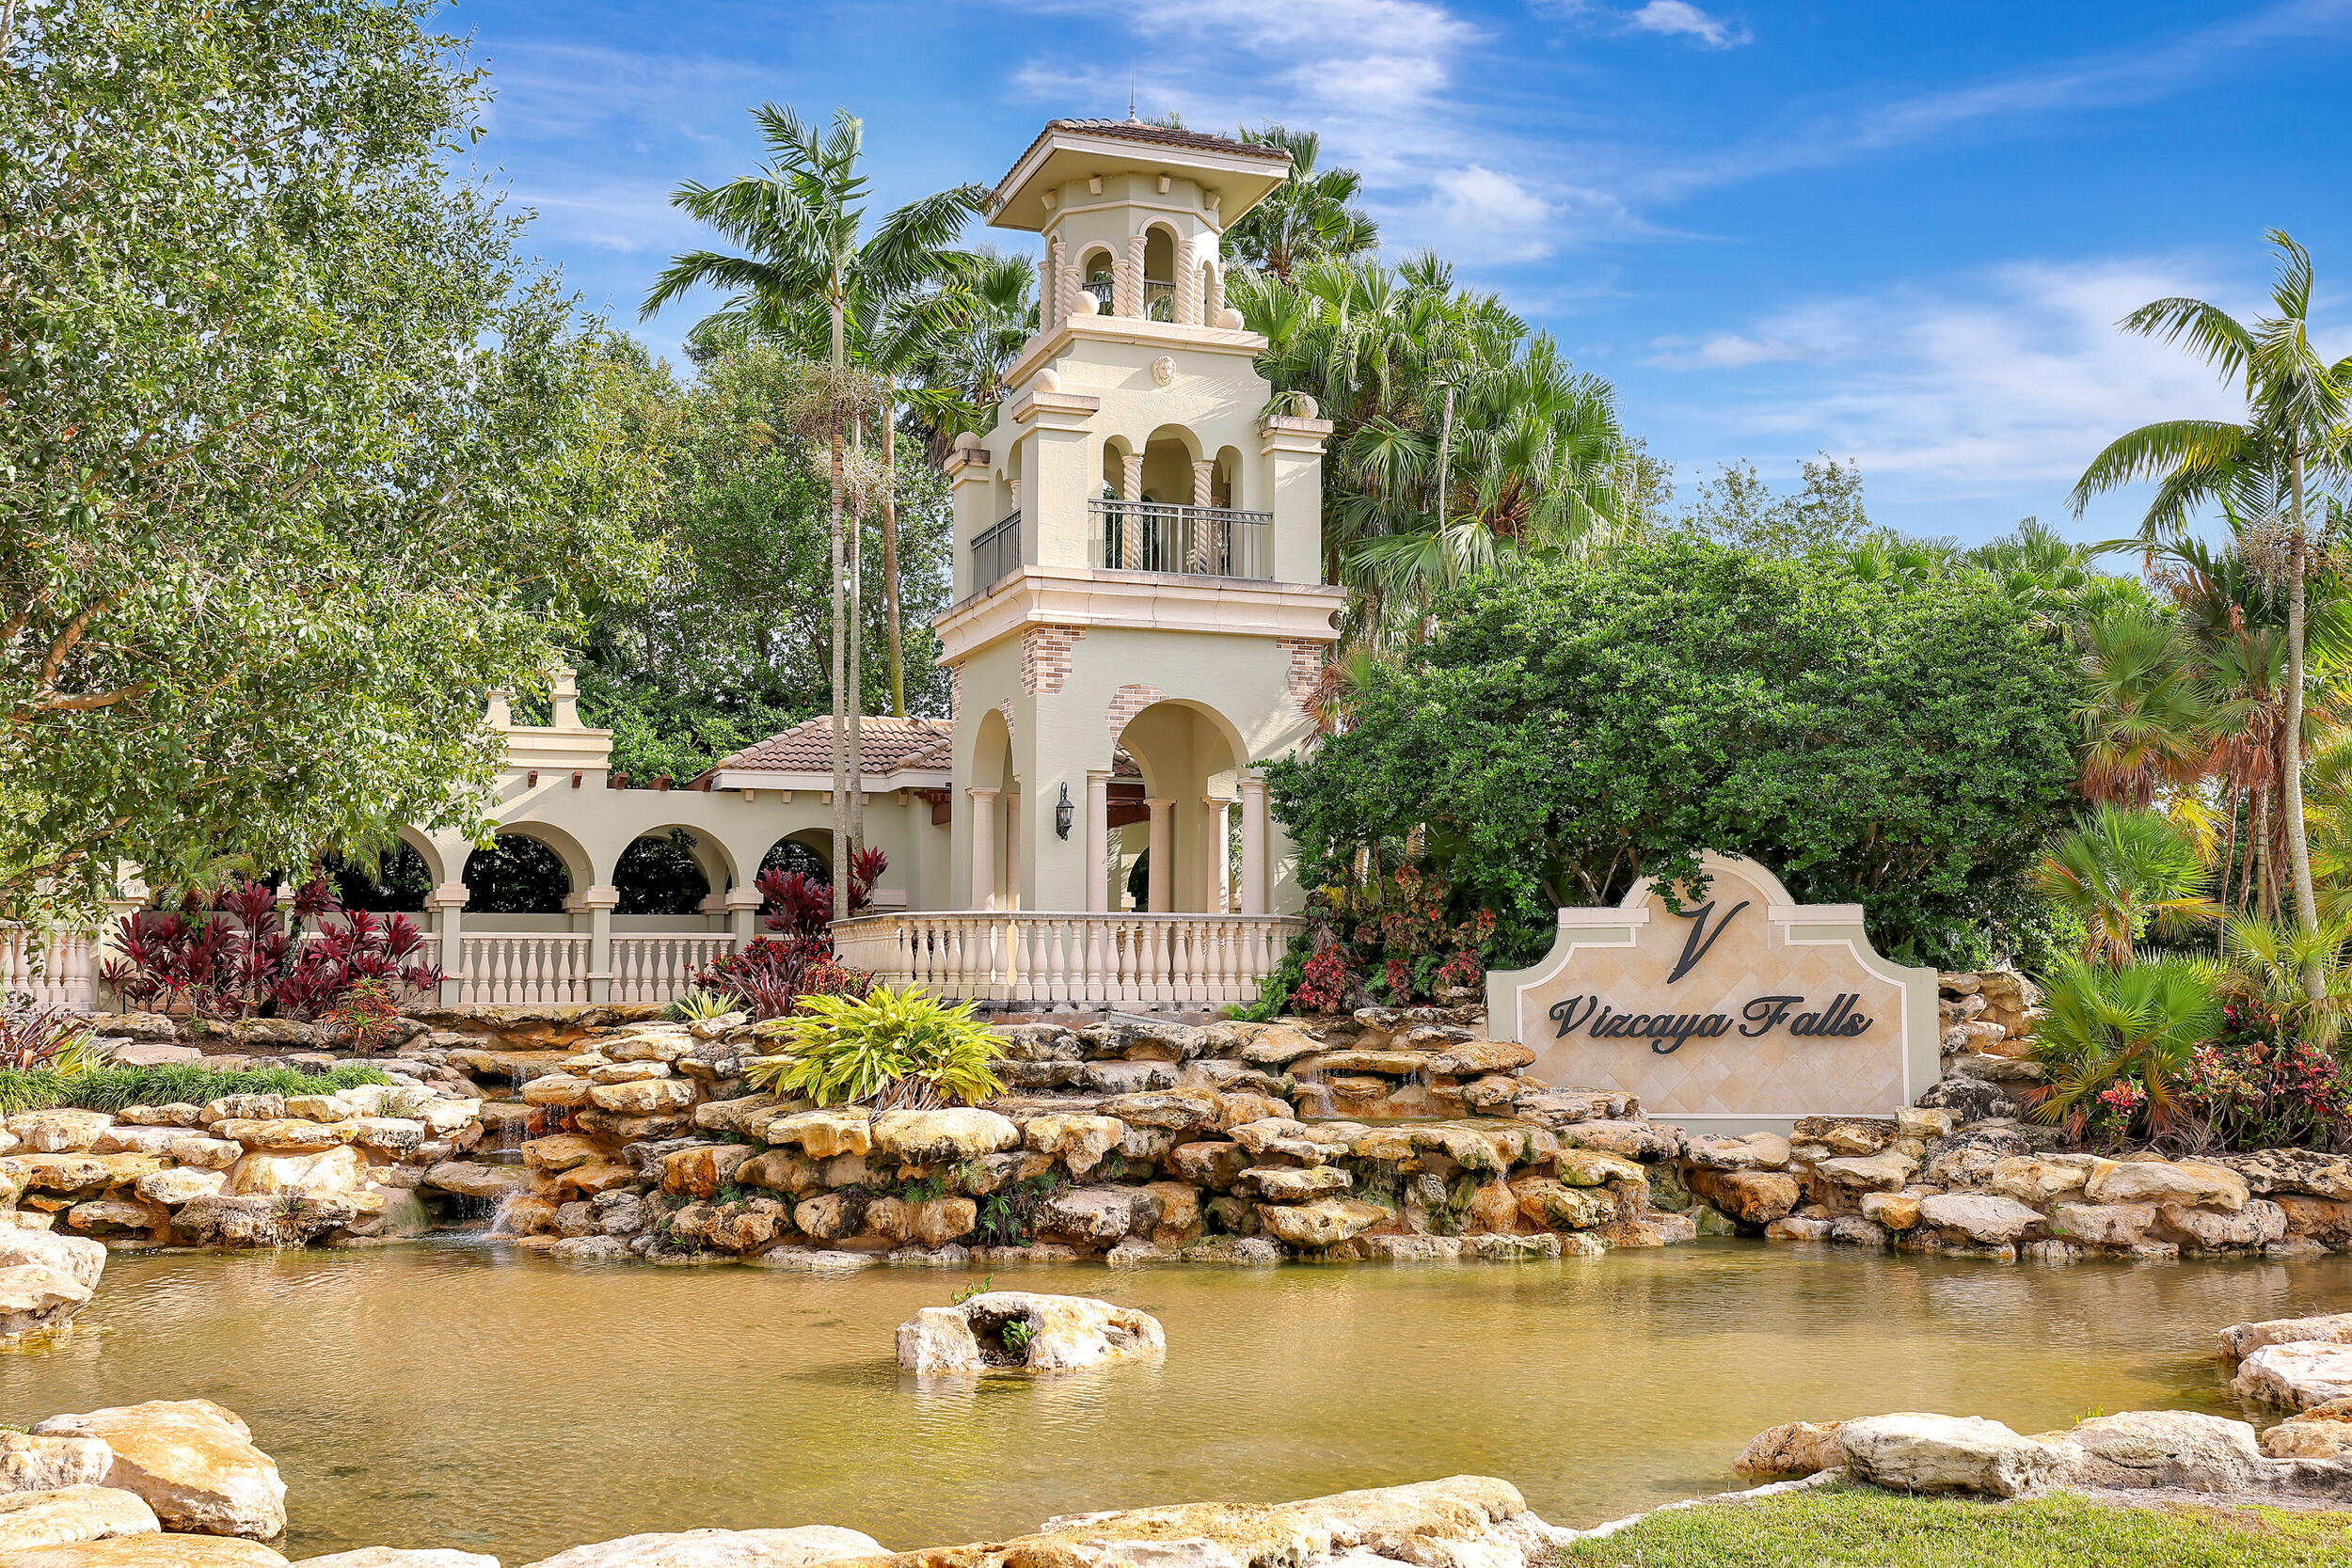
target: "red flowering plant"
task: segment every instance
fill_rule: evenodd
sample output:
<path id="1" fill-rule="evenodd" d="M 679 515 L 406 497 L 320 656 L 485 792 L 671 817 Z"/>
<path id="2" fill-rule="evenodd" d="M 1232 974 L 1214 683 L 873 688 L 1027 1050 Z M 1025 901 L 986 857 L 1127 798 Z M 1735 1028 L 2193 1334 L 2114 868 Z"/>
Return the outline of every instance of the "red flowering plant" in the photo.
<path id="1" fill-rule="evenodd" d="M 2352 1148 L 2352 1077 L 2335 1054 L 2312 1041 L 2293 1037 L 2280 1013 L 2257 1002 L 2241 1000 L 2224 1006 L 2222 1025 L 2214 1039 L 2197 1048 L 2180 1086 L 2185 1114 L 2200 1147 L 2236 1149 L 2285 1147 L 2340 1149 Z"/>
<path id="2" fill-rule="evenodd" d="M 1311 895 L 1306 912 L 1309 927 L 1291 958 L 1299 968 L 1275 977 L 1287 983 L 1287 1006 L 1304 1013 L 1339 1013 L 1375 1002 L 1392 1006 L 1459 1000 L 1477 994 L 1493 947 L 1498 924 L 1493 911 L 1481 908 L 1455 918 L 1456 889 L 1409 861 L 1391 873 L 1372 877 L 1358 884 L 1321 887 Z"/>
<path id="3" fill-rule="evenodd" d="M 690 975 L 691 988 L 732 996 L 755 1018 L 787 1017 L 803 995 L 866 995 L 871 988 L 871 976 L 840 964 L 830 931 L 834 894 L 830 882 L 803 872 L 761 871 L 756 883 L 768 902 L 763 926 L 780 936 L 757 938 L 739 952 L 721 956 Z M 852 917 L 870 905 L 872 891 L 889 863 L 885 851 L 868 847 L 852 858 L 849 905 Z"/>
<path id="4" fill-rule="evenodd" d="M 134 1008 L 183 1006 L 198 1017 L 230 1020 L 256 1016 L 313 1020 L 337 1007 L 362 985 L 371 985 L 395 1005 L 437 987 L 443 976 L 437 965 L 423 961 L 429 939 L 407 916 L 344 909 L 322 878 L 305 881 L 286 902 L 267 884 L 237 877 L 208 895 L 190 892 L 176 911 L 149 911 L 123 917 L 117 928 L 121 956 L 103 966 L 100 977 Z"/>

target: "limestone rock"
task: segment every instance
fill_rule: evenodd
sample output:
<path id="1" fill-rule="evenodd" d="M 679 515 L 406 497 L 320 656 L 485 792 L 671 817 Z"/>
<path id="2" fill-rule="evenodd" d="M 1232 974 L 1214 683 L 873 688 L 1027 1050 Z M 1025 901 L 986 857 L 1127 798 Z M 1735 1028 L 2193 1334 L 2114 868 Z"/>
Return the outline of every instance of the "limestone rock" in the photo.
<path id="1" fill-rule="evenodd" d="M 1536 1053 L 1518 1042 L 1475 1040 L 1454 1045 L 1428 1056 L 1424 1070 L 1436 1076 L 1467 1077 L 1513 1073 L 1534 1063 Z"/>
<path id="2" fill-rule="evenodd" d="M 698 1091 L 691 1081 L 669 1078 L 613 1084 L 591 1085 L 587 1101 L 597 1109 L 622 1116 L 647 1117 L 684 1111 L 695 1102 Z"/>
<path id="3" fill-rule="evenodd" d="M 1283 1166 L 1261 1166 L 1246 1170 L 1234 1184 L 1234 1191 L 1244 1196 L 1259 1197 L 1272 1203 L 1296 1203 L 1345 1193 L 1352 1189 L 1353 1180 L 1349 1173 L 1335 1166 L 1291 1167 Z"/>
<path id="4" fill-rule="evenodd" d="M 1554 1169 L 1560 1180 L 1574 1186 L 1592 1187 L 1609 1184 L 1627 1189 L 1649 1187 L 1649 1174 L 1639 1163 L 1598 1150 L 1576 1148 L 1563 1150 L 1554 1162 Z"/>
<path id="5" fill-rule="evenodd" d="M 2111 1488 L 2161 1488 L 2207 1493 L 2340 1496 L 2352 1489 L 2352 1465 L 2311 1462 L 2314 1456 L 2269 1456 L 2259 1447 L 2253 1428 L 2246 1422 L 2191 1411 L 2131 1412 L 2083 1420 L 2066 1436 L 2080 1451 L 2064 1479 L 2071 1483 Z"/>
<path id="6" fill-rule="evenodd" d="M 1782 1172 L 1767 1170 L 1721 1170 L 1693 1168 L 1687 1179 L 1692 1192 L 1732 1219 L 1750 1225 L 1768 1225 L 1793 1212 L 1802 1194 L 1795 1179 Z"/>
<path id="7" fill-rule="evenodd" d="M 0 1495 L 0 1552 L 72 1544 L 160 1532 L 156 1513 L 139 1497 L 129 1492 L 93 1484 L 78 1484 L 54 1490 L 22 1491 Z"/>
<path id="8" fill-rule="evenodd" d="M 1989 1184 L 1992 1193 L 2041 1208 L 2083 1188 L 2096 1161 L 2093 1156 L 2076 1154 L 2042 1156 L 2014 1156 L 1995 1161 Z"/>
<path id="9" fill-rule="evenodd" d="M 2276 1202 L 2251 1197 L 2233 1213 L 2168 1202 L 2158 1212 L 2165 1229 L 2184 1244 L 2204 1252 L 2257 1248 L 2284 1238 L 2287 1221 L 2283 1211 Z"/>
<path id="10" fill-rule="evenodd" d="M 2215 1164 L 2188 1161 L 2171 1162 L 2152 1159 L 2120 1162 L 2097 1161 L 2086 1180 L 2085 1192 L 2093 1203 L 2147 1202 L 2209 1206 L 2234 1212 L 2244 1207 L 2250 1196 L 2245 1180 L 2235 1172 Z"/>
<path id="11" fill-rule="evenodd" d="M 2154 1205 L 2144 1203 L 2093 1204 L 2060 1202 L 2050 1208 L 2048 1226 L 2053 1234 L 2090 1245 L 2128 1248 L 2141 1243 L 2157 1217 Z"/>
<path id="12" fill-rule="evenodd" d="M 2220 1351 L 2229 1359 L 2240 1360 L 2267 1345 L 2301 1342 L 2352 1343 L 2352 1312 L 2236 1323 L 2218 1332 Z"/>
<path id="13" fill-rule="evenodd" d="M 1529 1102 L 1523 1099 L 1518 1107 L 1519 1114 L 1554 1131 L 1563 1146 L 1597 1149 L 1642 1162 L 1677 1158 L 1684 1151 L 1684 1134 L 1670 1125 L 1607 1117 L 1552 1119 L 1545 1115 L 1530 1115 Z"/>
<path id="14" fill-rule="evenodd" d="M 1127 1124 L 1113 1117 L 1094 1115 L 1048 1115 L 1030 1118 L 1020 1131 L 1027 1148 L 1063 1162 L 1073 1177 L 1082 1179 L 1126 1137 Z"/>
<path id="15" fill-rule="evenodd" d="M 0 1266 L 0 1340 L 34 1334 L 51 1333 L 66 1325 L 91 1298 L 91 1290 L 57 1268 L 40 1264 Z"/>
<path id="16" fill-rule="evenodd" d="M 772 1149 L 744 1162 L 736 1171 L 736 1180 L 742 1185 L 763 1187 L 798 1197 L 815 1193 L 822 1187 L 820 1167 L 817 1163 L 791 1149 Z"/>
<path id="17" fill-rule="evenodd" d="M 2229 1169 L 2243 1178 L 2251 1193 L 2265 1196 L 2287 1194 L 2340 1200 L 2352 1200 L 2352 1155 L 2292 1148 L 2276 1148 L 2213 1157 L 2209 1163 Z"/>
<path id="18" fill-rule="evenodd" d="M 595 1140 L 574 1133 L 564 1133 L 525 1142 L 520 1148 L 524 1162 L 531 1170 L 555 1174 L 599 1162 L 604 1158 L 603 1151 Z"/>
<path id="19" fill-rule="evenodd" d="M 116 1456 L 104 1484 L 138 1494 L 168 1529 L 183 1533 L 239 1535 L 265 1541 L 284 1533 L 286 1488 L 272 1460 L 252 1443 L 249 1429 L 232 1413 L 207 1400 L 149 1402 L 51 1418 L 31 1429 L 38 1434 L 92 1436 L 103 1439 Z"/>
<path id="20" fill-rule="evenodd" d="M 1836 1157 L 1857 1158 L 1877 1154 L 1890 1146 L 1898 1135 L 1898 1124 L 1890 1118 L 1811 1117 L 1800 1118 L 1795 1124 L 1792 1143 L 1820 1145 Z"/>
<path id="21" fill-rule="evenodd" d="M 112 1452 L 100 1438 L 39 1435 L 0 1428 L 0 1494 L 46 1491 L 102 1483 L 113 1462 Z"/>
<path id="22" fill-rule="evenodd" d="M 167 1146 L 167 1152 L 179 1165 L 214 1170 L 227 1170 L 244 1156 L 243 1146 L 230 1140 L 217 1139 L 183 1132 Z"/>
<path id="23" fill-rule="evenodd" d="M 1 1123 L 22 1149 L 32 1152 L 78 1152 L 90 1150 L 115 1120 L 105 1113 L 73 1108 L 56 1108 L 18 1114 Z"/>
<path id="24" fill-rule="evenodd" d="M 2272 1458 L 2336 1459 L 2352 1461 L 2352 1399 L 2328 1402 L 2293 1417 L 2261 1433 L 2260 1451 Z"/>
<path id="25" fill-rule="evenodd" d="M 250 1196 L 290 1193 L 315 1196 L 344 1196 L 358 1191 L 366 1183 L 368 1165 L 363 1156 L 354 1148 L 339 1147 L 310 1154 L 255 1152 L 245 1155 L 228 1172 L 223 1192 L 233 1196 Z M 486 1168 L 468 1164 L 463 1168 L 475 1171 Z M 522 1180 L 518 1172 L 512 1178 L 516 1183 Z"/>
<path id="26" fill-rule="evenodd" d="M 1166 1353 L 1165 1333 L 1157 1321 L 1146 1313 L 1090 1298 L 1014 1291 L 991 1291 L 973 1296 L 953 1307 L 924 1308 L 898 1330 L 898 1358 L 902 1369 L 919 1373 L 1042 1372 L 1071 1370 L 1113 1361 L 1154 1357 Z M 1013 1324 L 1023 1325 L 1025 1332 L 1007 1333 Z"/>
<path id="27" fill-rule="evenodd" d="M 298 1245 L 354 1223 L 358 1208 L 350 1196 L 291 1192 L 273 1196 L 240 1196 L 226 1195 L 192 1199 L 173 1212 L 173 1234 L 191 1245 L 278 1247 Z"/>
<path id="28" fill-rule="evenodd" d="M 1279 1025 L 1273 1025 L 1262 1029 L 1242 1048 L 1241 1054 L 1245 1061 L 1263 1067 L 1283 1068 L 1304 1057 L 1315 1054 L 1323 1049 L 1322 1044 L 1297 1029 Z"/>
<path id="29" fill-rule="evenodd" d="M 1099 1108 L 1103 1114 L 1114 1117 L 1133 1127 L 1145 1127 L 1178 1132 L 1218 1125 L 1224 1105 L 1216 1091 L 1201 1089 L 1172 1089 L 1165 1091 L 1114 1096 L 1104 1100 Z"/>
<path id="30" fill-rule="evenodd" d="M 1279 1248 L 1262 1236 L 1217 1236 L 1183 1247 L 1177 1255 L 1184 1262 L 1251 1266 L 1278 1265 L 1281 1259 Z"/>
<path id="31" fill-rule="evenodd" d="M 38 1265 L 56 1269 L 84 1286 L 94 1290 L 100 1279 L 107 1255 L 103 1244 L 88 1238 L 25 1229 L 0 1230 L 0 1267 Z"/>
<path id="32" fill-rule="evenodd" d="M 169 1208 L 175 1208 L 194 1198 L 215 1195 L 225 1187 L 228 1179 L 225 1171 L 176 1167 L 142 1176 L 134 1186 L 139 1198 Z"/>
<path id="33" fill-rule="evenodd" d="M 1335 1135 L 1333 1124 L 1310 1125 L 1288 1117 L 1273 1117 L 1227 1129 L 1227 1135 L 1249 1154 L 1257 1157 L 1277 1154 L 1311 1164 L 1326 1163 L 1350 1152 L 1344 1135 Z"/>
<path id="34" fill-rule="evenodd" d="M 6 1568 L 288 1568 L 288 1560 L 279 1552 L 256 1541 L 230 1537 L 174 1534 L 142 1534 L 10 1552 Z"/>
<path id="35" fill-rule="evenodd" d="M 1175 1174 L 1188 1181 L 1221 1193 L 1232 1187 L 1250 1164 L 1250 1154 L 1236 1142 L 1202 1141 L 1174 1146 L 1168 1161 Z"/>
<path id="36" fill-rule="evenodd" d="M 1781 1170 L 1787 1167 L 1790 1152 L 1789 1140 L 1775 1133 L 1761 1132 L 1742 1137 L 1709 1134 L 1687 1135 L 1685 1157 L 1692 1164 L 1723 1171 L 1759 1170 Z"/>
<path id="37" fill-rule="evenodd" d="M 735 1530 L 710 1528 L 671 1533 L 646 1533 L 569 1549 L 524 1568 L 803 1568 L 838 1560 L 887 1556 L 879 1543 L 860 1532 L 832 1526 L 808 1526 L 792 1528 Z"/>
<path id="38" fill-rule="evenodd" d="M 1857 1479 L 1892 1490 L 1919 1493 L 1955 1492 L 2010 1497 L 2040 1488 L 2064 1474 L 2073 1457 L 2062 1444 L 2020 1435 L 2001 1423 L 1981 1418 L 1899 1413 L 1844 1422 L 1836 1440 L 1847 1471 Z"/>
<path id="39" fill-rule="evenodd" d="M 1917 1226 L 1921 1217 L 1921 1197 L 1908 1193 L 1869 1193 L 1861 1199 L 1862 1215 L 1891 1231 L 1906 1230 Z"/>
<path id="40" fill-rule="evenodd" d="M 1508 1184 L 1517 1196 L 1519 1215 L 1533 1227 L 1549 1230 L 1581 1230 L 1608 1224 L 1619 1217 L 1615 1199 L 1604 1192 L 1590 1188 L 1575 1187 L 1546 1178 L 1522 1178 Z"/>
<path id="41" fill-rule="evenodd" d="M 1796 1420 L 1771 1428 L 1751 1440 L 1735 1459 L 1732 1467 L 1740 1474 L 1757 1478 L 1779 1479 L 1799 1478 L 1843 1467 L 1845 1460 L 1837 1440 L 1843 1422 L 1818 1424 Z"/>
<path id="42" fill-rule="evenodd" d="M 1258 1212 L 1264 1229 L 1285 1244 L 1305 1250 L 1320 1250 L 1349 1239 L 1375 1225 L 1393 1217 L 1391 1210 L 1357 1199 L 1333 1197 L 1297 1206 L 1261 1204 Z"/>
<path id="43" fill-rule="evenodd" d="M 2232 1387 L 2242 1396 L 2296 1410 L 2307 1409 L 2352 1396 L 2352 1344 L 2334 1341 L 2302 1341 L 2268 1344 L 2253 1350 L 2241 1364 Z"/>
<path id="44" fill-rule="evenodd" d="M 1919 1224 L 1963 1236 L 1969 1241 L 1989 1246 L 2012 1243 L 2044 1225 L 2042 1214 L 2012 1199 L 1976 1193 L 1947 1193 L 1926 1197 L 1920 1202 Z"/>
<path id="45" fill-rule="evenodd" d="M 659 1162 L 659 1184 L 664 1193 L 708 1198 L 736 1181 L 741 1166 L 751 1159 L 754 1150 L 741 1144 L 697 1144 L 664 1154 Z"/>
<path id="46" fill-rule="evenodd" d="M 1917 1167 L 1917 1160 L 1891 1147 L 1873 1155 L 1836 1157 L 1820 1163 L 1816 1167 L 1820 1177 L 1838 1186 L 1858 1192 L 1896 1192 L 1904 1186 Z"/>
<path id="47" fill-rule="evenodd" d="M 421 1185 L 469 1197 L 495 1200 L 510 1193 L 526 1189 L 529 1183 L 528 1176 L 518 1167 L 488 1165 L 464 1161 L 450 1161 L 432 1166 L 423 1176 Z"/>
<path id="48" fill-rule="evenodd" d="M 2273 1198 L 2284 1213 L 2290 1237 L 2337 1248 L 2352 1243 L 2352 1201 L 2278 1193 Z"/>
<path id="49" fill-rule="evenodd" d="M 823 1160 L 846 1154 L 864 1155 L 871 1150 L 871 1116 L 865 1110 L 852 1107 L 836 1107 L 794 1113 L 771 1121 L 763 1132 L 753 1132 L 771 1145 L 797 1145 L 810 1158 Z"/>
<path id="50" fill-rule="evenodd" d="M 625 1259 L 630 1256 L 627 1243 L 615 1236 L 604 1235 L 585 1235 L 559 1241 L 548 1249 L 548 1256 L 553 1259 L 569 1261 L 615 1261 Z"/>
<path id="51" fill-rule="evenodd" d="M 1613 1247 L 1643 1248 L 1678 1244 L 1697 1239 L 1696 1223 L 1690 1215 L 1654 1212 L 1634 1217 L 1619 1219 L 1576 1237 L 1564 1238 L 1564 1252 L 1567 1242 L 1599 1240 Z"/>
<path id="52" fill-rule="evenodd" d="M 1055 1195 L 1039 1208 L 1035 1227 L 1039 1236 L 1084 1247 L 1106 1248 L 1150 1228 L 1150 1200 L 1130 1187 L 1100 1186 L 1070 1189 Z M 1146 1212 L 1139 1226 L 1137 1211 L 1139 1197 Z"/>

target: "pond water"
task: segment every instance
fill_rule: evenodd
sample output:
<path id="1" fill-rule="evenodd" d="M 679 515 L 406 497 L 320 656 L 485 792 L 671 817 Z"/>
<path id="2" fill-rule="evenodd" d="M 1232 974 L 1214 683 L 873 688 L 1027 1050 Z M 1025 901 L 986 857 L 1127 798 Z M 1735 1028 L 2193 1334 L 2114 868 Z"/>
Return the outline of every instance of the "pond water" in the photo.
<path id="1" fill-rule="evenodd" d="M 1266 1502 L 1472 1471 L 1508 1478 L 1553 1523 L 1584 1524 L 1737 1481 L 1728 1462 L 1749 1436 L 1772 1423 L 1908 1409 L 1989 1415 L 2030 1433 L 2070 1423 L 2094 1408 L 2184 1407 L 2239 1413 L 2211 1346 L 2220 1324 L 2352 1305 L 2352 1258 L 2042 1267 L 1724 1242 L 1534 1265 L 998 1270 L 998 1286 L 1099 1295 L 1153 1312 L 1168 1328 L 1166 1365 L 1115 1367 L 1041 1383 L 919 1389 L 894 1366 L 893 1327 L 971 1276 L 904 1269 L 819 1278 L 748 1269 L 565 1265 L 498 1246 L 438 1244 L 359 1252 L 117 1257 L 73 1337 L 48 1350 L 0 1356 L 0 1421 L 156 1398 L 210 1397 L 244 1415 L 290 1483 L 291 1557 L 369 1544 L 472 1546 L 517 1566 L 570 1544 L 645 1530 L 827 1523 L 856 1527 L 898 1549 L 1016 1534 L 1058 1513 L 1209 1498 Z"/>

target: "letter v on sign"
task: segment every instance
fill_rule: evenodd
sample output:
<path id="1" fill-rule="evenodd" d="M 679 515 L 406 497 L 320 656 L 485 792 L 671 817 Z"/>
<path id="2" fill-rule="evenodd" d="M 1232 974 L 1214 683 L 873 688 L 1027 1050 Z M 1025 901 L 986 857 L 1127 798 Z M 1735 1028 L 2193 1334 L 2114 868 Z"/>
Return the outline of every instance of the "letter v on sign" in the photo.
<path id="1" fill-rule="evenodd" d="M 1712 930 L 1708 930 L 1708 918 L 1717 906 L 1711 901 L 1684 915 L 1692 924 L 1680 957 L 1668 977 L 1668 984 L 1677 981 L 1702 959 L 1733 918 L 1752 902 L 1744 899 L 1713 923 Z"/>

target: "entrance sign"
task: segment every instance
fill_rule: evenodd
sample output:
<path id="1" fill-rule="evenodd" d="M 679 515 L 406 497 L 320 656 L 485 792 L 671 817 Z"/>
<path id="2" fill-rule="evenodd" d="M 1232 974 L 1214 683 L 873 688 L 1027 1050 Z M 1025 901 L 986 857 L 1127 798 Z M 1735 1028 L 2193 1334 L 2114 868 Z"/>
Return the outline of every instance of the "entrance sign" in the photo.
<path id="1" fill-rule="evenodd" d="M 1537 1054 L 1529 1073 L 1556 1085 L 1617 1089 L 1636 1094 L 1649 1116 L 1722 1132 L 1781 1127 L 1807 1116 L 1892 1116 L 1937 1080 L 1939 1034 L 1936 971 L 1896 965 L 1869 947 L 1860 905 L 1796 905 L 1774 876 L 1755 861 L 1703 855 L 1708 889 L 1677 911 L 1646 879 L 1615 908 L 1562 909 L 1555 946 L 1539 964 L 1488 974 L 1489 1032 L 1497 1038 L 1516 1038 Z"/>

